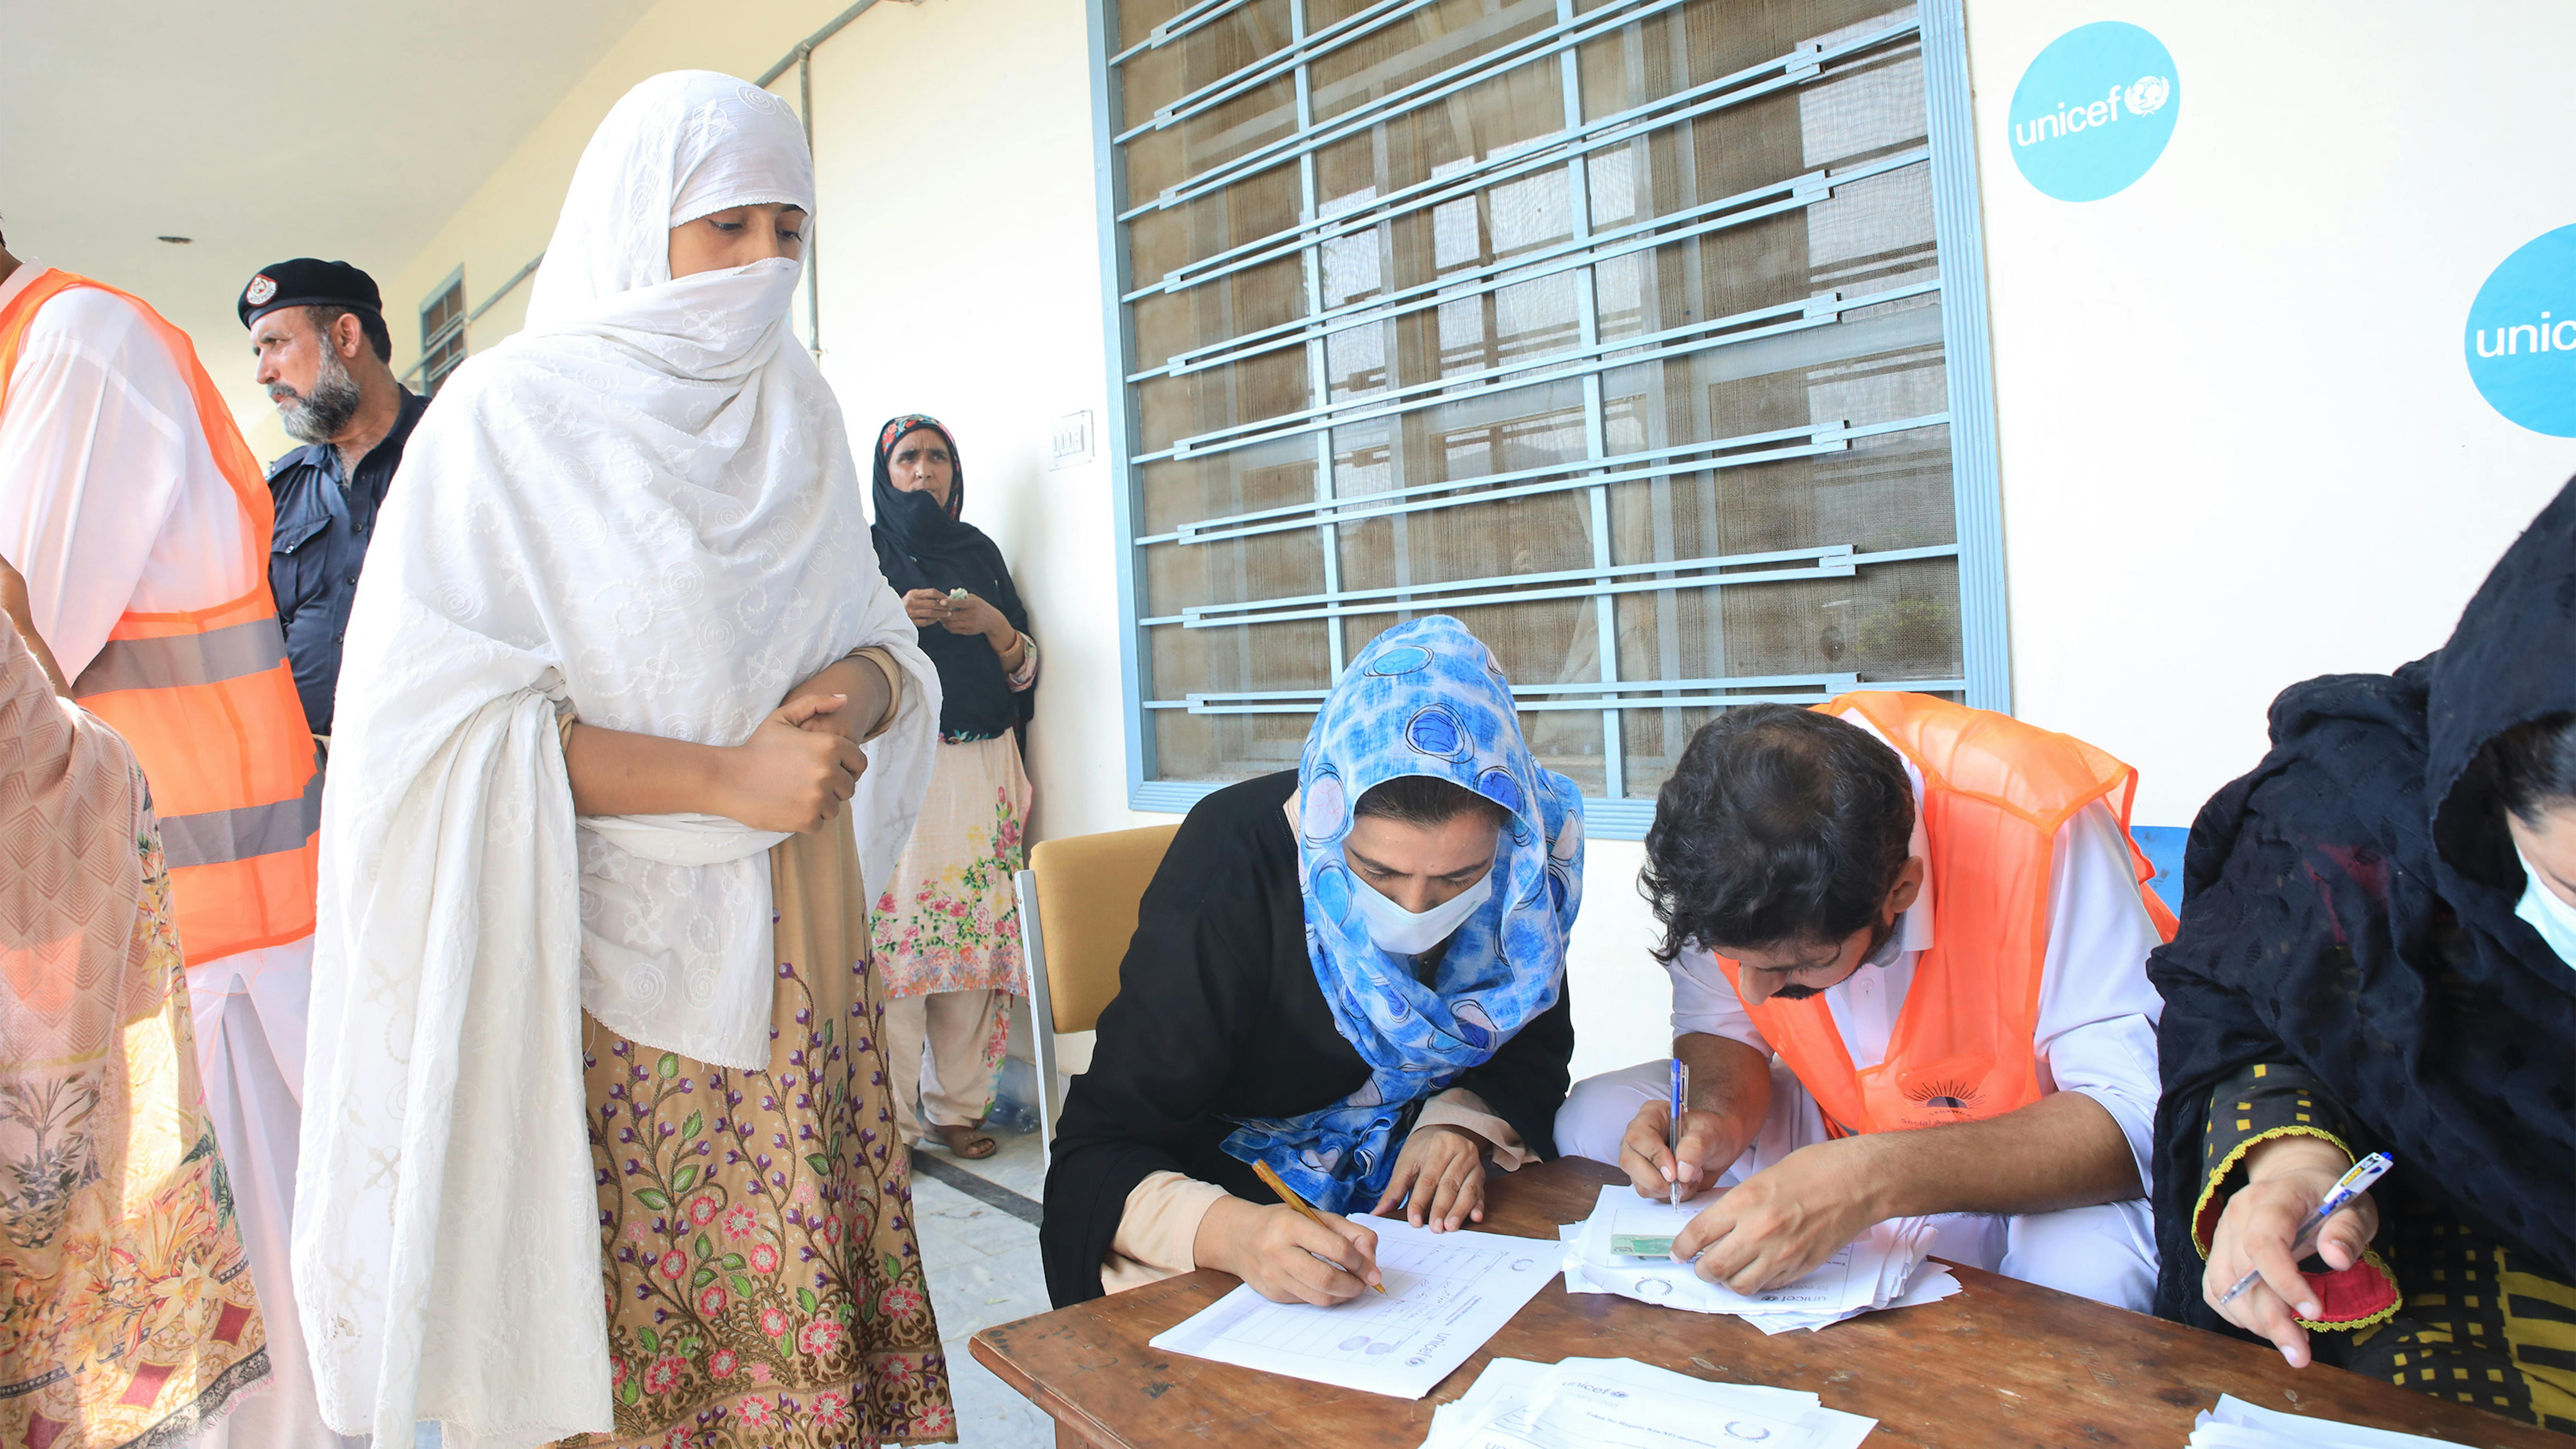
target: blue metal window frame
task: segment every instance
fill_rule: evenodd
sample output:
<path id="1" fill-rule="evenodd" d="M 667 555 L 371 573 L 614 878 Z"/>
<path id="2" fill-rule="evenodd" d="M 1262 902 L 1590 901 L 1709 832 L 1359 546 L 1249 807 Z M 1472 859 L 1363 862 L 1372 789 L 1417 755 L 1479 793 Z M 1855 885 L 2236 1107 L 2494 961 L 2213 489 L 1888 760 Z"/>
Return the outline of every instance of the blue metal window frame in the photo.
<path id="1" fill-rule="evenodd" d="M 1936 250 L 1939 268 L 1961 608 L 1962 692 L 1969 706 L 2010 713 L 2011 695 L 2000 494 L 1986 281 L 1963 0 L 1919 0 Z M 1124 233 L 1119 80 L 1112 0 L 1086 0 L 1108 400 L 1104 418 L 1115 534 L 1128 804 L 1139 811 L 1182 814 L 1222 782 L 1152 780 L 1152 727 L 1143 687 L 1143 629 L 1138 590 L 1143 548 L 1136 529 L 1139 478 L 1134 462 L 1136 358 L 1127 297 L 1134 290 Z M 1641 840 L 1653 817 L 1652 800 L 1585 797 L 1586 832 L 1602 839 Z M 1172 38 L 1232 5 L 1185 6 Z"/>

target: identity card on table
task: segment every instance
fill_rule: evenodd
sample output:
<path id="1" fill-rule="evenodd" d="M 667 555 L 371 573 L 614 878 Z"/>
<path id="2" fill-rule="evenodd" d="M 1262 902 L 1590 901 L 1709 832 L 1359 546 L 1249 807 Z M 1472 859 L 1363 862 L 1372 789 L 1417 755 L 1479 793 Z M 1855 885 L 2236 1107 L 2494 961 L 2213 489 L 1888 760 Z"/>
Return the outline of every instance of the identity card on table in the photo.
<path id="1" fill-rule="evenodd" d="M 1420 1399 L 1480 1348 L 1558 1273 L 1563 1255 L 1558 1243 L 1470 1231 L 1438 1233 L 1397 1220 L 1356 1213 L 1349 1218 L 1377 1233 L 1376 1261 L 1387 1290 L 1384 1296 L 1365 1294 L 1334 1307 L 1272 1303 L 1246 1284 L 1150 1342 L 1155 1348 L 1265 1372 L 1407 1399 Z"/>

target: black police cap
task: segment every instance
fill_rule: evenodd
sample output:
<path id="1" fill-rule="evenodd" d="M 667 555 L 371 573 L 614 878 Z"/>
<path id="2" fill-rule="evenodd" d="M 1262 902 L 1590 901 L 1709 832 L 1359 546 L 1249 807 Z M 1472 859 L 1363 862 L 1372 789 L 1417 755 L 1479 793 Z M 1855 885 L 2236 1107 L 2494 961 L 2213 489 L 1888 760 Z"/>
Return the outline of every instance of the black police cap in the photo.
<path id="1" fill-rule="evenodd" d="M 298 258 L 267 266 L 248 281 L 238 299 L 237 311 L 246 329 L 265 313 L 291 306 L 340 305 L 382 316 L 381 295 L 376 283 L 362 270 L 345 262 Z"/>

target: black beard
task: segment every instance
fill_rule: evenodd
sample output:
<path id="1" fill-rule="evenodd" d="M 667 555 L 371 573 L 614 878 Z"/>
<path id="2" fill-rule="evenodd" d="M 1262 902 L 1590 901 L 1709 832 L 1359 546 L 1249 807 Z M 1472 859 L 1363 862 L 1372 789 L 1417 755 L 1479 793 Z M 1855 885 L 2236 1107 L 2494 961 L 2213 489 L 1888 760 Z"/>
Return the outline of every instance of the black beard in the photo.
<path id="1" fill-rule="evenodd" d="M 325 347 L 310 395 L 299 395 L 282 383 L 271 386 L 270 396 L 279 407 L 282 425 L 291 438 L 304 443 L 327 443 L 347 426 L 362 402 L 362 393 L 335 352 Z"/>

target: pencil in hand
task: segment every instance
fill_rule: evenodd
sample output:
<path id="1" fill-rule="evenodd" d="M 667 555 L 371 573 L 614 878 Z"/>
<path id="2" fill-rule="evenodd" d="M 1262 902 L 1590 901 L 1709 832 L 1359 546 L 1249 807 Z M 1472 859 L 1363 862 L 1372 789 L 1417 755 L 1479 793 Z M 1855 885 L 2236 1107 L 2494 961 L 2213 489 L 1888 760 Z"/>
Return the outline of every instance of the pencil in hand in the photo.
<path id="1" fill-rule="evenodd" d="M 1257 1159 L 1251 1164 L 1256 1176 L 1277 1195 L 1282 1203 L 1317 1225 L 1330 1229 L 1322 1214 L 1286 1184 L 1266 1162 Z M 1308 1250 L 1312 1256 L 1356 1277 L 1362 1276 L 1340 1263 Z M 1386 1292 L 1382 1282 L 1369 1285 L 1382 1295 Z"/>

